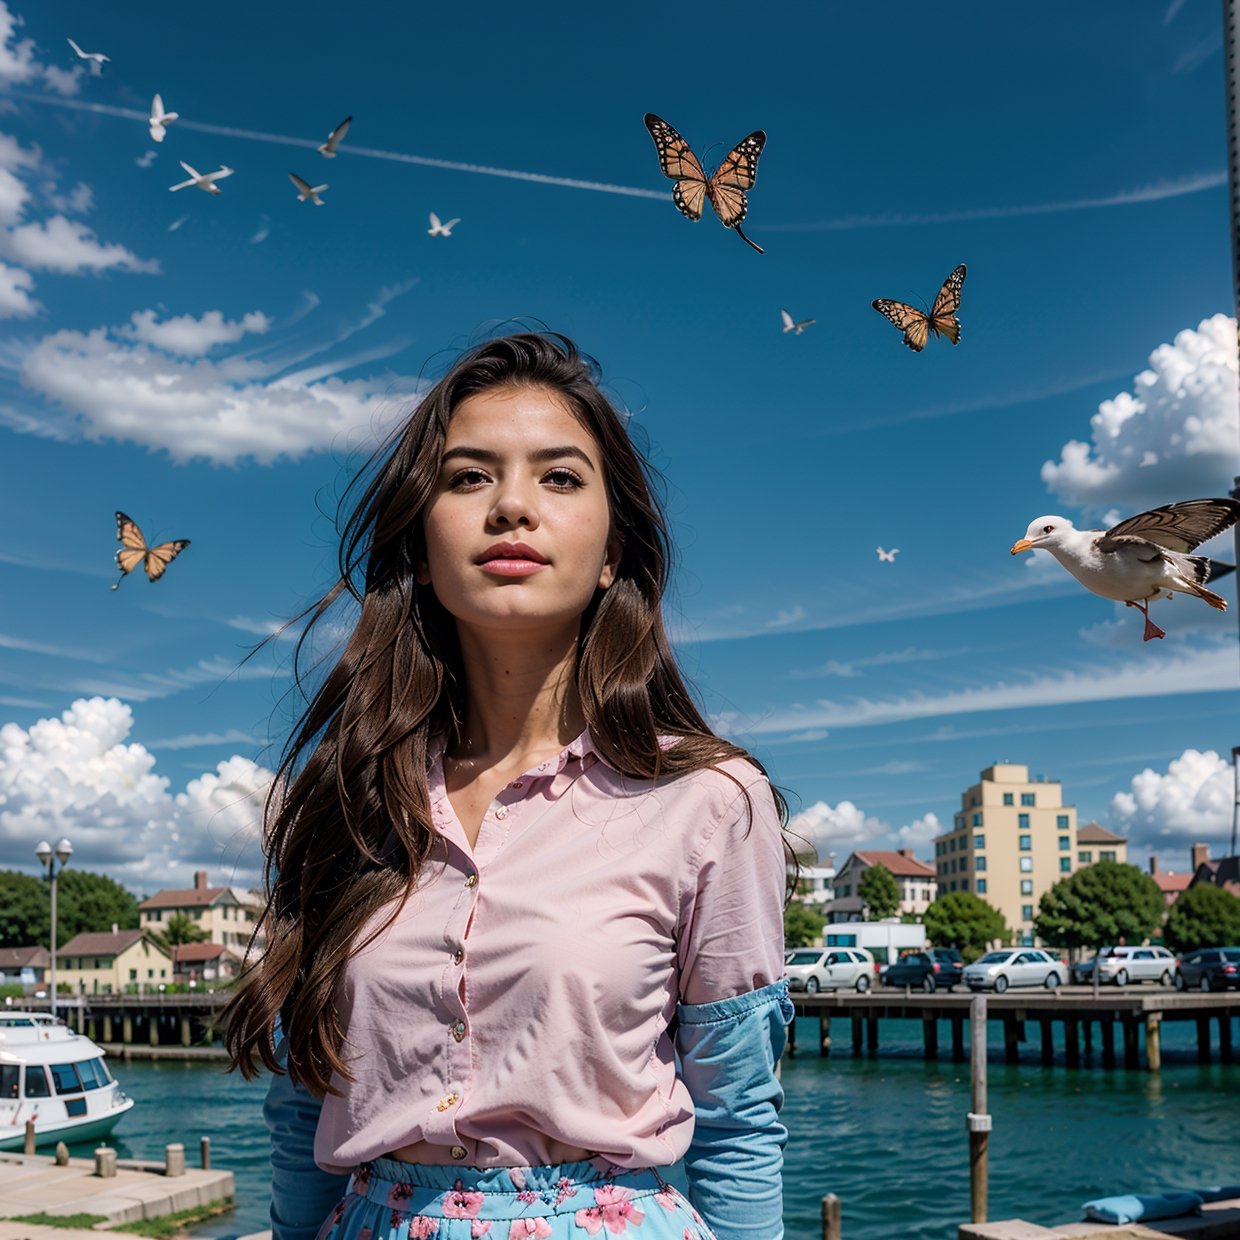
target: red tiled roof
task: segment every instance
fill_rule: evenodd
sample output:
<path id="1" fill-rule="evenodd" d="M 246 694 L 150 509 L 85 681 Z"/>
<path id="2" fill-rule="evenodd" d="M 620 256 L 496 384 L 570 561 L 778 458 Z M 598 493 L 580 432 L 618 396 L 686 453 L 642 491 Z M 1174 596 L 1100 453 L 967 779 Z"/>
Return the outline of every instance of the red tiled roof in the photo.
<path id="1" fill-rule="evenodd" d="M 1078 844 L 1127 844 L 1127 838 L 1113 833 L 1095 822 L 1090 822 L 1079 827 L 1077 833 Z"/>
<path id="2" fill-rule="evenodd" d="M 1157 872 L 1150 875 L 1163 893 L 1178 893 L 1187 890 L 1191 884 L 1194 877 L 1192 873 L 1177 874 L 1177 873 Z"/>
<path id="3" fill-rule="evenodd" d="M 908 857 L 897 851 L 876 850 L 855 851 L 854 856 L 867 867 L 881 864 L 891 872 L 894 877 L 927 878 L 936 879 L 936 871 L 934 867 L 915 858 Z"/>

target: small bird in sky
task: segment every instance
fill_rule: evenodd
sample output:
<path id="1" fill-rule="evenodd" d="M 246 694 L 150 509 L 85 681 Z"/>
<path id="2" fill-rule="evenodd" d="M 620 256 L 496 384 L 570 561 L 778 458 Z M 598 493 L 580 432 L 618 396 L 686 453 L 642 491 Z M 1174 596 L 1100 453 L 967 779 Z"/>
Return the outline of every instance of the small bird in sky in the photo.
<path id="1" fill-rule="evenodd" d="M 305 180 L 293 173 L 289 173 L 289 178 L 298 190 L 298 201 L 302 202 L 310 200 L 318 207 L 325 204 L 319 195 L 330 187 L 326 183 L 313 187 Z"/>
<path id="2" fill-rule="evenodd" d="M 151 138 L 157 142 L 163 142 L 166 131 L 166 126 L 178 119 L 179 113 L 165 111 L 161 95 L 157 93 L 153 98 L 148 124 Z"/>
<path id="3" fill-rule="evenodd" d="M 1148 602 L 1178 592 L 1191 593 L 1219 611 L 1226 610 L 1227 600 L 1205 588 L 1205 583 L 1234 569 L 1205 557 L 1186 554 L 1240 520 L 1240 502 L 1227 498 L 1207 498 L 1169 504 L 1131 517 L 1105 530 L 1076 530 L 1068 519 L 1050 514 L 1031 521 L 1025 536 L 1011 547 L 1012 556 L 1031 549 L 1046 549 L 1083 585 L 1095 594 L 1139 608 L 1145 618 L 1144 641 L 1164 637 L 1166 633 L 1149 619 Z"/>
<path id="4" fill-rule="evenodd" d="M 443 223 L 433 210 L 429 215 L 430 227 L 427 231 L 429 236 L 441 236 L 448 237 L 452 235 L 452 229 L 461 222 L 459 217 Z"/>
<path id="5" fill-rule="evenodd" d="M 783 333 L 793 332 L 798 336 L 803 333 L 805 328 L 815 323 L 815 319 L 811 318 L 799 321 L 794 320 L 791 314 L 785 309 L 781 309 L 780 313 L 783 325 Z"/>
<path id="6" fill-rule="evenodd" d="M 222 192 L 215 182 L 233 174 L 234 170 L 223 165 L 215 172 L 200 174 L 191 166 L 184 161 L 179 161 L 184 170 L 189 174 L 189 179 L 168 188 L 174 192 L 189 187 L 195 186 L 206 192 L 217 195 Z"/>
<path id="7" fill-rule="evenodd" d="M 898 548 L 894 548 L 889 551 L 884 549 L 881 546 L 876 548 L 879 561 L 882 562 L 894 563 L 896 555 L 900 552 Z"/>
<path id="8" fill-rule="evenodd" d="M 352 116 L 348 116 L 333 129 L 324 143 L 318 146 L 317 150 L 325 158 L 335 158 L 337 153 L 337 146 L 344 138 L 353 120 Z"/>
<path id="9" fill-rule="evenodd" d="M 68 38 L 68 42 L 78 57 L 91 62 L 90 68 L 92 74 L 97 76 L 102 73 L 102 63 L 110 61 L 110 57 L 100 52 L 85 52 L 72 38 Z"/>

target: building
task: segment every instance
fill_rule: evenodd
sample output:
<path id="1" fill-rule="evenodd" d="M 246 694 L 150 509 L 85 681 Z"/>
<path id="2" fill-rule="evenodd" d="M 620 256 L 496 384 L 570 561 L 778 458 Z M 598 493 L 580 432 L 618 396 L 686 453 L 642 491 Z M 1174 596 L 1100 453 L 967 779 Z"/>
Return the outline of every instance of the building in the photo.
<path id="1" fill-rule="evenodd" d="M 1028 766 L 1002 762 L 980 772 L 980 781 L 962 795 L 961 810 L 955 814 L 952 827 L 935 839 L 936 867 L 939 893 L 969 891 L 986 900 L 1001 913 L 1019 944 L 1034 944 L 1033 924 L 1041 895 L 1062 878 L 1073 873 L 1077 863 L 1076 807 L 1063 804 L 1061 782 L 1040 777 L 1030 780 Z"/>
<path id="2" fill-rule="evenodd" d="M 1194 875 L 1192 870 L 1182 873 L 1160 871 L 1157 855 L 1151 855 L 1149 859 L 1149 873 L 1163 894 L 1165 905 L 1169 909 L 1192 882 Z"/>
<path id="3" fill-rule="evenodd" d="M 30 991 L 43 985 L 51 962 L 50 952 L 40 945 L 0 949 L 0 984 L 18 984 Z"/>
<path id="4" fill-rule="evenodd" d="M 238 888 L 209 886 L 207 871 L 196 871 L 194 877 L 194 886 L 189 889 L 164 889 L 139 904 L 140 926 L 145 931 L 163 933 L 168 922 L 178 914 L 187 918 L 208 936 L 207 941 L 235 949 L 242 957 L 246 954 L 255 925 L 262 914 L 263 903 L 257 894 Z M 261 952 L 264 944 L 260 935 L 255 945 L 256 952 Z"/>
<path id="5" fill-rule="evenodd" d="M 895 851 L 874 850 L 856 851 L 849 856 L 834 879 L 834 896 L 823 910 L 830 923 L 863 920 L 865 905 L 858 892 L 859 880 L 869 868 L 880 863 L 891 872 L 899 887 L 901 899 L 897 915 L 910 914 L 920 918 L 936 896 L 936 880 L 934 867 L 917 859 L 909 848 Z"/>
<path id="6" fill-rule="evenodd" d="M 1100 861 L 1109 861 L 1126 864 L 1128 860 L 1126 838 L 1118 835 L 1094 822 L 1081 825 L 1077 832 L 1077 867 L 1087 866 Z"/>
<path id="7" fill-rule="evenodd" d="M 830 902 L 834 897 L 836 870 L 832 864 L 821 866 L 802 861 L 799 867 L 796 889 L 796 895 L 804 904 L 818 908 Z"/>
<path id="8" fill-rule="evenodd" d="M 174 981 L 185 983 L 224 981 L 237 976 L 243 963 L 242 953 L 221 944 L 204 942 L 177 945 L 172 949 Z"/>
<path id="9" fill-rule="evenodd" d="M 1240 898 L 1240 856 L 1232 856 L 1215 859 L 1210 858 L 1208 845 L 1203 843 L 1194 844 L 1191 851 L 1191 861 L 1193 873 L 1189 885 L 1195 886 L 1201 883 L 1209 883 L 1219 887 Z"/>
<path id="10" fill-rule="evenodd" d="M 123 994 L 139 989 L 155 989 L 161 984 L 171 984 L 174 979 L 172 958 L 140 929 L 118 930 L 115 924 L 111 932 L 84 932 L 73 937 L 57 951 L 57 990 L 66 987 L 71 991 L 92 994 Z"/>

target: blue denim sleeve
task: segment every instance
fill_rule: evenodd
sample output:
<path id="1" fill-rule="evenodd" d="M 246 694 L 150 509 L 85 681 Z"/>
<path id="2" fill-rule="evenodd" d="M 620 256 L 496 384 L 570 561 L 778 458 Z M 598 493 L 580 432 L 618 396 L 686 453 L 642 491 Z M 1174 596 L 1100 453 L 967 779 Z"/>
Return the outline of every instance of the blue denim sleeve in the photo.
<path id="1" fill-rule="evenodd" d="M 681 1074 L 695 1105 L 695 1130 L 684 1164 L 692 1202 L 720 1240 L 782 1240 L 782 1163 L 787 1131 L 777 1118 L 784 1094 L 775 1073 L 793 1011 L 784 979 L 749 993 L 700 1005 L 679 1004 L 676 1044 Z"/>
<path id="2" fill-rule="evenodd" d="M 349 1177 L 322 1171 L 314 1161 L 314 1140 L 322 1102 L 301 1086 L 294 1084 L 287 1074 L 273 1074 L 263 1107 L 263 1113 L 271 1138 L 272 1187 L 270 1213 L 273 1240 L 314 1240 L 323 1221 L 345 1193 Z M 277 1057 L 282 1064 L 286 1061 L 285 1045 L 277 1025 L 276 1035 Z"/>

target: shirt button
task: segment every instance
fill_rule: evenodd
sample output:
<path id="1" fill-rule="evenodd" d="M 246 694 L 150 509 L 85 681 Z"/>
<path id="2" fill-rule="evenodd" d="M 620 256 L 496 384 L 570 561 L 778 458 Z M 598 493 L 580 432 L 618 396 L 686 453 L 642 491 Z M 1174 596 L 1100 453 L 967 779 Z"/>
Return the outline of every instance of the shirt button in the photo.
<path id="1" fill-rule="evenodd" d="M 523 782 L 518 780 L 513 783 L 512 786 L 514 789 L 519 790 L 523 787 Z"/>
<path id="2" fill-rule="evenodd" d="M 471 873 L 466 878 L 464 884 L 466 888 L 472 888 L 476 886 L 478 882 L 478 877 L 476 873 Z"/>
<path id="3" fill-rule="evenodd" d="M 466 1027 L 464 1021 L 458 1020 L 451 1026 L 451 1033 L 454 1039 L 458 1042 L 462 1041 L 466 1034 Z"/>
<path id="4" fill-rule="evenodd" d="M 454 964 L 460 965 L 463 962 L 465 955 L 464 949 L 458 948 L 454 953 L 452 959 Z"/>
<path id="5" fill-rule="evenodd" d="M 506 818 L 509 812 L 507 806 L 501 806 L 496 812 L 495 817 L 501 820 Z"/>
<path id="6" fill-rule="evenodd" d="M 466 1157 L 468 1152 L 463 1146 L 457 1145 L 452 1147 L 450 1153 L 454 1160 L 462 1160 Z"/>

